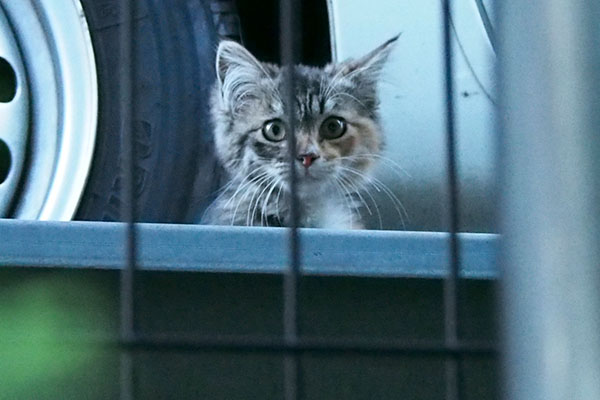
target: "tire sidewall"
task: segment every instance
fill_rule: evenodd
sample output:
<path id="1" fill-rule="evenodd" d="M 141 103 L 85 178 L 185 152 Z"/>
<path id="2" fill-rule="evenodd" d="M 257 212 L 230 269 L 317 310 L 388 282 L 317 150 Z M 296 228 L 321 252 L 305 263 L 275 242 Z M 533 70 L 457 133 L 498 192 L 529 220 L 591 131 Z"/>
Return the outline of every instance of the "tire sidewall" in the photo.
<path id="1" fill-rule="evenodd" d="M 153 222 L 194 222 L 206 206 L 217 182 L 217 168 L 213 148 L 208 99 L 215 77 L 213 65 L 218 39 L 209 3 L 199 0 L 178 0 L 166 2 L 150 0 L 136 0 L 134 16 L 132 103 L 132 133 L 135 139 L 134 164 L 134 193 L 138 221 Z M 120 58 L 121 14 L 117 2 L 98 2 L 94 0 L 81 0 L 89 25 L 96 58 L 99 90 L 99 117 L 96 146 L 92 167 L 76 219 L 119 221 L 122 204 L 122 160 L 120 118 L 120 80 L 122 65 Z"/>

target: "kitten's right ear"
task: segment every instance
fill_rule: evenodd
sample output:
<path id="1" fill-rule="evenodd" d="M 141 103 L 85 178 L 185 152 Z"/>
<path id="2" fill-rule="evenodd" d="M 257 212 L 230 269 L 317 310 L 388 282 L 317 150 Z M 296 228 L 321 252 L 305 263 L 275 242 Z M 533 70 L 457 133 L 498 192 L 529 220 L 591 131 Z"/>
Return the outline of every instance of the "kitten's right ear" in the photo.
<path id="1" fill-rule="evenodd" d="M 265 72 L 260 62 L 247 50 L 241 45 L 234 41 L 226 40 L 220 42 L 216 54 L 216 68 L 217 78 L 221 88 L 228 77 L 233 77 L 235 81 L 240 78 L 256 78 Z"/>
<path id="2" fill-rule="evenodd" d="M 264 90 L 264 78 L 270 78 L 263 64 L 259 61 L 247 50 L 241 45 L 232 41 L 222 41 L 219 45 L 216 56 L 216 68 L 218 88 L 222 105 L 234 113 L 240 111 L 251 99 L 260 97 L 260 93 Z"/>
<path id="3" fill-rule="evenodd" d="M 381 45 L 364 56 L 357 59 L 353 59 L 343 62 L 342 65 L 343 70 L 346 75 L 355 75 L 360 79 L 367 82 L 374 83 L 376 82 L 392 50 L 401 34 L 398 34 L 385 42 Z"/>

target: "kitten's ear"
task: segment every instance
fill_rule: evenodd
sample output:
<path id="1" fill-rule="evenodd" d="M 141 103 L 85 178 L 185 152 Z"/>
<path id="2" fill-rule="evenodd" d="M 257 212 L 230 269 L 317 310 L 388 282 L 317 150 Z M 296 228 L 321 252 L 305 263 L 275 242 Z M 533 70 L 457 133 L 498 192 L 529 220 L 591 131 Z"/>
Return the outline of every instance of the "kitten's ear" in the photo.
<path id="1" fill-rule="evenodd" d="M 400 35 L 398 34 L 361 58 L 349 60 L 341 64 L 345 75 L 359 75 L 361 78 L 376 81 L 380 74 L 393 48 Z"/>
<path id="2" fill-rule="evenodd" d="M 228 77 L 237 80 L 241 78 L 245 78 L 249 79 L 258 77 L 265 72 L 260 62 L 247 50 L 241 45 L 234 41 L 226 40 L 220 42 L 216 54 L 216 72 L 219 83 L 222 87 Z"/>
<path id="3" fill-rule="evenodd" d="M 229 110 L 233 112 L 241 111 L 248 103 L 251 99 L 260 97 L 266 88 L 265 83 L 265 77 L 267 82 L 271 82 L 265 66 L 259 61 L 247 50 L 241 45 L 232 41 L 222 41 L 219 45 L 216 56 L 216 71 L 221 104 Z"/>

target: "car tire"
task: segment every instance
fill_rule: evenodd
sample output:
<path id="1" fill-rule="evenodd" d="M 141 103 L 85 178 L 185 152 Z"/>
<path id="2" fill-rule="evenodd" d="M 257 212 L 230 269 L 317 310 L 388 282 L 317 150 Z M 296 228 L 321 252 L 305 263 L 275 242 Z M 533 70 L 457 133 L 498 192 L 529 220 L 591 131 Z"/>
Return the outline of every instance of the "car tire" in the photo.
<path id="1" fill-rule="evenodd" d="M 208 99 L 215 78 L 214 67 L 215 49 L 220 36 L 239 40 L 239 26 L 233 1 L 183 0 L 164 1 L 154 0 L 134 0 L 132 108 L 132 120 L 134 140 L 134 195 L 137 211 L 136 220 L 146 222 L 195 222 L 216 188 L 218 169 L 213 151 Z M 75 219 L 88 220 L 119 221 L 123 204 L 121 186 L 122 154 L 119 99 L 120 77 L 123 72 L 120 56 L 120 39 L 123 27 L 118 1 L 81 0 L 90 29 L 96 59 L 99 91 L 99 109 L 96 145 L 91 171 Z"/>

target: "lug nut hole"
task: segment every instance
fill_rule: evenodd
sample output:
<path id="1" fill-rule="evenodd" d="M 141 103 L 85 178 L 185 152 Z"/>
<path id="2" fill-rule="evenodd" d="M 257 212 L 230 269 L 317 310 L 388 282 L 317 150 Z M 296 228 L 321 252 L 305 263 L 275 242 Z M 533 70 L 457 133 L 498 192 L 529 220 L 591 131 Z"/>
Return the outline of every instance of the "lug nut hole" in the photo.
<path id="1" fill-rule="evenodd" d="M 10 150 L 8 146 L 4 141 L 0 139 L 0 185 L 5 181 L 9 174 L 12 162 Z"/>
<path id="2" fill-rule="evenodd" d="M 7 103 L 11 101 L 15 97 L 17 89 L 17 80 L 16 75 L 14 70 L 8 61 L 1 57 L 0 58 L 0 102 Z"/>

